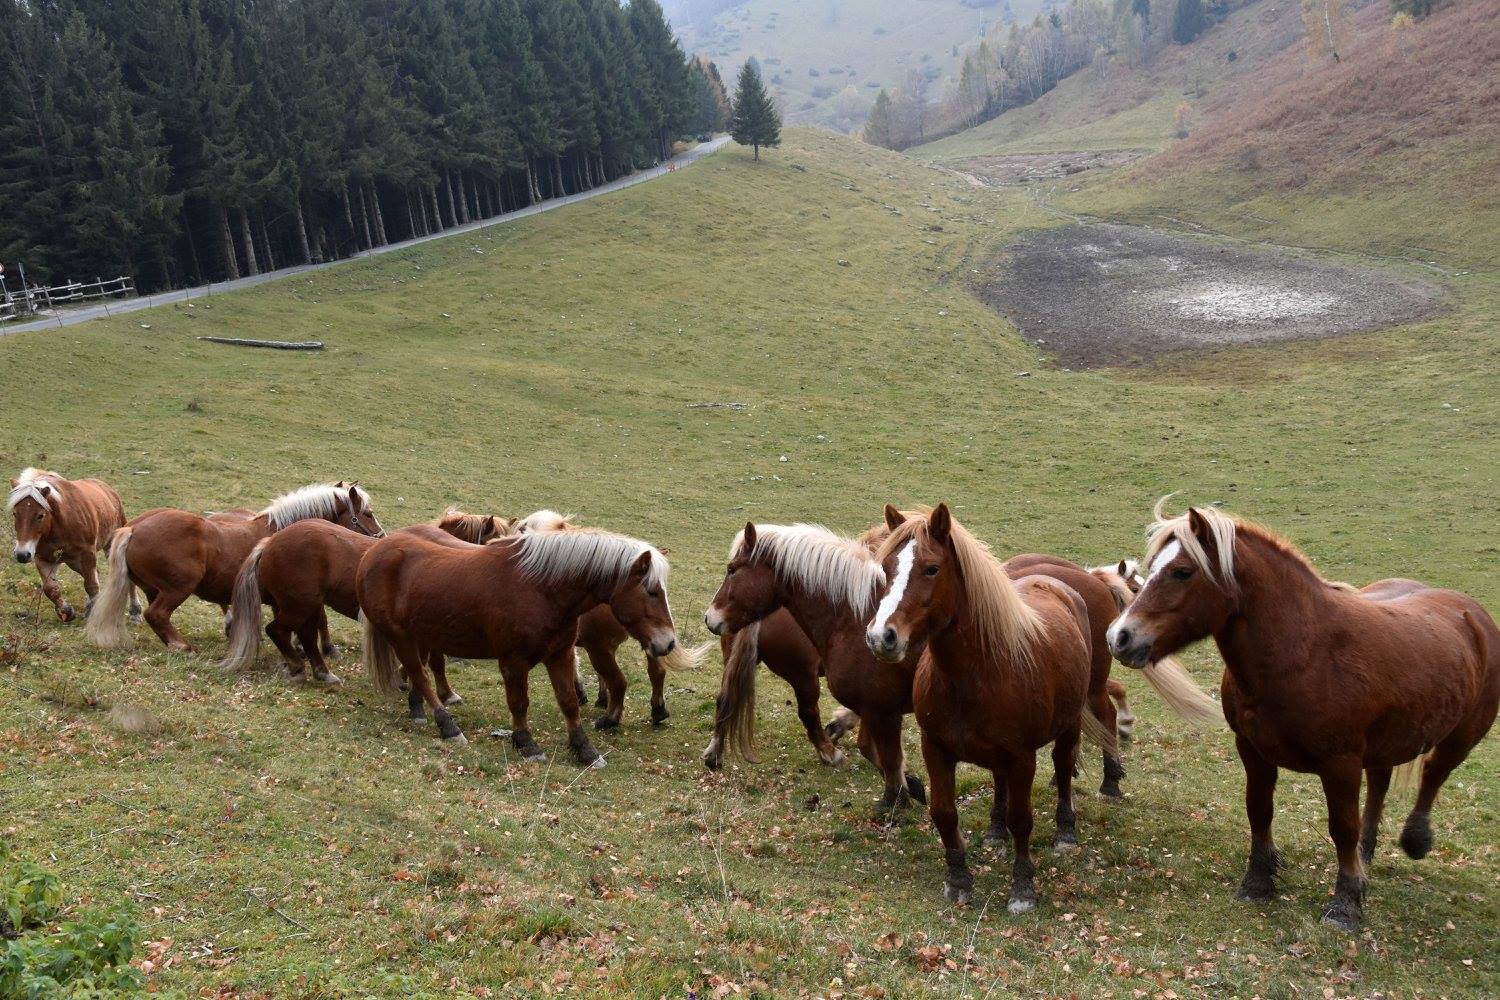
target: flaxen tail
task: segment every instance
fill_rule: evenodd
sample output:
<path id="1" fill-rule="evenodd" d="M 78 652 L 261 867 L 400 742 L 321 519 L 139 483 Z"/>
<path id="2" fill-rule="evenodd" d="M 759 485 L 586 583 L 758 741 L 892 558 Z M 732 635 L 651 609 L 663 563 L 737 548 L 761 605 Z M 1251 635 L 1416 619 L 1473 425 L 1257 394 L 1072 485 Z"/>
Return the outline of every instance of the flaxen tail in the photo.
<path id="1" fill-rule="evenodd" d="M 127 559 L 128 546 L 133 529 L 127 526 L 116 530 L 111 538 L 108 559 L 108 576 L 95 601 L 86 625 L 86 633 L 96 645 L 106 648 L 118 647 L 128 639 L 125 621 L 131 590 Z"/>
<path id="2" fill-rule="evenodd" d="M 261 632 L 261 616 L 262 598 L 258 578 L 258 566 L 269 538 L 258 543 L 244 562 L 235 584 L 230 607 L 231 623 L 228 636 L 226 656 L 219 666 L 226 670 L 241 670 L 253 667 L 257 657 Z"/>
<path id="3" fill-rule="evenodd" d="M 385 694 L 395 694 L 399 692 L 401 668 L 390 641 L 375 628 L 361 611 L 358 618 L 362 631 L 362 662 L 376 690 Z"/>
<path id="4" fill-rule="evenodd" d="M 1197 686 L 1180 662 L 1170 656 L 1143 668 L 1142 673 L 1161 699 L 1175 714 L 1203 728 L 1228 728 L 1221 705 L 1207 693 Z"/>
<path id="5" fill-rule="evenodd" d="M 733 638 L 725 662 L 720 691 L 716 707 L 715 734 L 717 739 L 747 761 L 756 761 L 753 744 L 756 676 L 759 659 L 758 638 L 760 626 L 758 622 L 738 631 Z"/>
<path id="6" fill-rule="evenodd" d="M 1091 743 L 1100 748 L 1109 756 L 1119 757 L 1117 733 L 1111 731 L 1093 712 L 1086 703 L 1080 715 L 1082 736 Z"/>
<path id="7" fill-rule="evenodd" d="M 1129 740 L 1133 737 L 1134 725 L 1137 720 L 1129 706 L 1127 689 L 1121 682 L 1111 679 L 1107 685 L 1108 694 L 1117 706 L 1117 728 L 1120 739 Z"/>
<path id="8" fill-rule="evenodd" d="M 660 663 L 670 670 L 690 670 L 698 668 L 709 653 L 713 647 L 714 643 L 704 643 L 694 647 L 686 647 L 679 641 L 674 647 L 672 651 L 665 656 L 657 657 Z"/>

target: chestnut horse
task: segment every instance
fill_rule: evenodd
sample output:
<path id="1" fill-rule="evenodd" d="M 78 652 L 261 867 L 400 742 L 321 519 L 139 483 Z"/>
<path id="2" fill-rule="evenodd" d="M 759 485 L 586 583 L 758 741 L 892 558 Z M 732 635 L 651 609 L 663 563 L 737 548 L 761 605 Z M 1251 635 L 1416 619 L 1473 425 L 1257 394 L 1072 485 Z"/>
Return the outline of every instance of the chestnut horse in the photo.
<path id="1" fill-rule="evenodd" d="M 821 658 L 831 695 L 860 718 L 860 749 L 881 773 L 886 787 L 878 808 L 886 813 L 914 798 L 924 802 L 927 795 L 920 779 L 906 772 L 901 733 L 904 715 L 910 712 L 915 656 L 886 668 L 875 663 L 864 643 L 863 627 L 885 574 L 863 542 L 841 537 L 817 525 L 797 524 L 786 526 L 748 523 L 733 543 L 725 577 L 705 614 L 705 624 L 714 634 L 734 633 L 717 708 L 715 737 L 703 757 L 712 768 L 725 740 L 743 754 L 748 751 L 754 711 L 754 681 L 758 624 L 780 608 L 786 610 Z M 817 674 L 814 662 L 803 677 L 816 690 Z"/>
<path id="2" fill-rule="evenodd" d="M 870 651 L 883 662 L 900 663 L 923 644 L 912 696 L 930 783 L 930 811 L 947 853 L 946 898 L 966 903 L 974 888 L 957 814 L 955 771 L 958 761 L 970 762 L 992 770 L 996 788 L 1006 788 L 1006 825 L 1015 846 L 1009 912 L 1029 911 L 1037 901 L 1029 842 L 1033 823 L 1031 797 L 1037 750 L 1051 743 L 1058 795 L 1056 847 L 1076 847 L 1076 822 L 1070 790 L 1080 731 L 1104 746 L 1115 738 L 1088 709 L 1092 667 L 1089 608 L 1073 588 L 1049 576 L 1027 575 L 1015 581 L 985 545 L 954 519 L 944 503 L 925 515 L 911 515 L 895 526 L 877 555 L 888 581 L 866 630 Z"/>
<path id="3" fill-rule="evenodd" d="M 235 512 L 205 516 L 170 508 L 157 508 L 136 517 L 113 535 L 109 558 L 110 575 L 87 625 L 88 635 L 101 647 L 117 646 L 126 639 L 123 614 L 131 582 L 141 587 L 149 602 L 144 618 L 169 649 L 188 652 L 193 648 L 170 621 L 174 611 L 192 594 L 228 611 L 237 574 L 258 541 L 291 524 L 311 518 L 326 519 L 354 531 L 377 536 L 383 533 L 363 487 L 342 482 L 310 486 L 285 494 L 251 517 Z"/>
<path id="4" fill-rule="evenodd" d="M 376 541 L 375 536 L 353 531 L 329 521 L 310 519 L 291 524 L 257 543 L 242 565 L 234 587 L 226 656 L 219 666 L 230 671 L 252 667 L 258 652 L 262 603 L 271 605 L 274 616 L 264 631 L 282 655 L 292 682 L 304 681 L 310 660 L 313 678 L 325 684 L 341 684 L 341 679 L 329 671 L 324 656 L 331 648 L 325 608 L 330 607 L 351 620 L 359 618 L 355 576 L 361 558 Z M 450 509 L 430 525 L 439 533 L 479 545 L 501 535 L 509 525 L 495 516 L 470 514 Z M 294 638 L 301 643 L 301 652 L 295 647 Z"/>
<path id="5" fill-rule="evenodd" d="M 359 564 L 357 590 L 364 625 L 366 666 L 378 690 L 396 690 L 398 661 L 410 683 L 432 710 L 442 738 L 465 743 L 464 736 L 438 697 L 424 664 L 432 654 L 497 658 L 505 685 L 515 746 L 527 760 L 543 756 L 529 730 L 527 678 L 534 663 L 544 663 L 568 728 L 570 747 L 585 767 L 603 762 L 580 724 L 573 648 L 581 615 L 606 603 L 629 633 L 655 656 L 668 657 L 679 647 L 666 596 L 667 560 L 655 548 L 635 538 L 589 529 L 529 533 L 477 547 L 440 545 L 408 533 L 395 533 L 372 547 Z"/>
<path id="6" fill-rule="evenodd" d="M 1323 921 L 1349 931 L 1361 923 L 1366 865 L 1373 857 L 1381 814 L 1393 768 L 1422 759 L 1418 796 L 1399 840 L 1411 858 L 1425 857 L 1432 844 L 1429 812 L 1442 784 L 1490 728 L 1500 704 L 1500 630 L 1482 606 L 1464 594 L 1403 579 L 1380 580 L 1359 590 L 1326 581 L 1291 544 L 1259 526 L 1208 508 L 1191 508 L 1184 516 L 1164 517 L 1160 502 L 1146 560 L 1150 568 L 1147 585 L 1109 632 L 1112 649 L 1122 663 L 1139 668 L 1211 634 L 1227 666 L 1221 682 L 1222 704 L 1246 773 L 1246 808 L 1251 829 L 1250 859 L 1237 897 L 1258 902 L 1272 898 L 1278 859 L 1271 833 L 1278 768 L 1319 775 L 1339 866 L 1334 892 Z M 1359 804 L 1362 772 L 1369 784 L 1362 819 Z"/>
<path id="7" fill-rule="evenodd" d="M 68 480 L 53 472 L 27 467 L 12 481 L 6 509 L 14 516 L 15 535 L 14 558 L 21 563 L 35 562 L 45 596 L 52 602 L 60 619 L 68 623 L 76 617 L 74 609 L 64 596 L 55 576 L 58 565 L 66 564 L 82 577 L 88 597 L 84 616 L 90 615 L 99 589 L 97 570 L 97 551 L 107 549 L 112 533 L 126 522 L 119 494 L 104 482 L 94 479 Z M 132 590 L 131 612 L 139 616 L 139 606 L 134 603 Z"/>

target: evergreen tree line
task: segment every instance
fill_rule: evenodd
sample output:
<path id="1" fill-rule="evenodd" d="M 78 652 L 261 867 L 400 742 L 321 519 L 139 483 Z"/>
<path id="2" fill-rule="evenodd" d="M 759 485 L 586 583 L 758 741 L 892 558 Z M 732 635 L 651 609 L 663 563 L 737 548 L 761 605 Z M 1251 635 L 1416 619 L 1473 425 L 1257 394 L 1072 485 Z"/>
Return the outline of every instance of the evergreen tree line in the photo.
<path id="1" fill-rule="evenodd" d="M 714 65 L 686 57 L 654 0 L 410 0 L 0 0 L 0 261 L 22 261 L 38 281 L 132 273 L 143 288 L 189 285 L 341 257 L 597 186 L 670 156 L 674 139 L 723 128 L 727 102 Z"/>

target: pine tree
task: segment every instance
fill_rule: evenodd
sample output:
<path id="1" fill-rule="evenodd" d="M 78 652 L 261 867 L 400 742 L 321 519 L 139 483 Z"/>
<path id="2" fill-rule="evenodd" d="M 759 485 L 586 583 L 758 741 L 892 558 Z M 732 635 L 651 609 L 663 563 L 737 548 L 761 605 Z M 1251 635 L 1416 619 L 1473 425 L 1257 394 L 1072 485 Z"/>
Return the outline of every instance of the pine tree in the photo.
<path id="1" fill-rule="evenodd" d="M 864 142 L 889 149 L 893 148 L 891 98 L 883 87 L 878 93 L 863 131 Z"/>
<path id="2" fill-rule="evenodd" d="M 1202 6 L 1202 0 L 1176 0 L 1171 29 L 1173 39 L 1180 44 L 1188 44 L 1197 38 L 1203 31 L 1206 26 Z"/>
<path id="3" fill-rule="evenodd" d="M 731 135 L 736 143 L 753 146 L 754 159 L 758 160 L 760 146 L 775 147 L 780 145 L 781 118 L 765 89 L 755 63 L 747 61 L 740 71 L 731 124 Z"/>

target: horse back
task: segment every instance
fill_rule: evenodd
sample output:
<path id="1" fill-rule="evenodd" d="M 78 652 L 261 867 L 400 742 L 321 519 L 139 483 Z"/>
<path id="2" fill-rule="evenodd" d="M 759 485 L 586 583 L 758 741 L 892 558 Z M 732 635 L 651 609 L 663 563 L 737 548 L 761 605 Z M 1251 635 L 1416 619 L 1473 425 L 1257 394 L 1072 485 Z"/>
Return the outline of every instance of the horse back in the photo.
<path id="1" fill-rule="evenodd" d="M 106 548 L 114 531 L 126 524 L 123 505 L 117 492 L 106 483 L 95 479 L 70 480 L 49 476 L 47 481 L 61 494 L 57 508 L 63 516 L 54 518 L 48 542 L 52 548 L 61 553 L 92 551 Z"/>
<path id="2" fill-rule="evenodd" d="M 1052 579 L 1064 585 L 1072 595 L 1081 599 L 1086 612 L 1079 622 L 1089 646 L 1091 674 L 1090 688 L 1101 687 L 1107 682 L 1113 659 L 1104 636 L 1110 624 L 1119 613 L 1114 594 L 1106 583 L 1087 570 L 1062 558 L 1039 555 L 1026 555 L 1006 562 L 1004 566 L 1013 579 L 1036 576 Z M 1012 567 L 1019 560 L 1026 560 L 1024 565 Z"/>
<path id="3" fill-rule="evenodd" d="M 352 617 L 358 614 L 356 588 L 357 572 L 362 558 L 377 540 L 322 519 L 309 519 L 295 523 L 272 534 L 260 558 L 259 575 L 261 590 L 270 595 L 294 593 L 306 601 L 330 605 L 342 614 Z"/>

